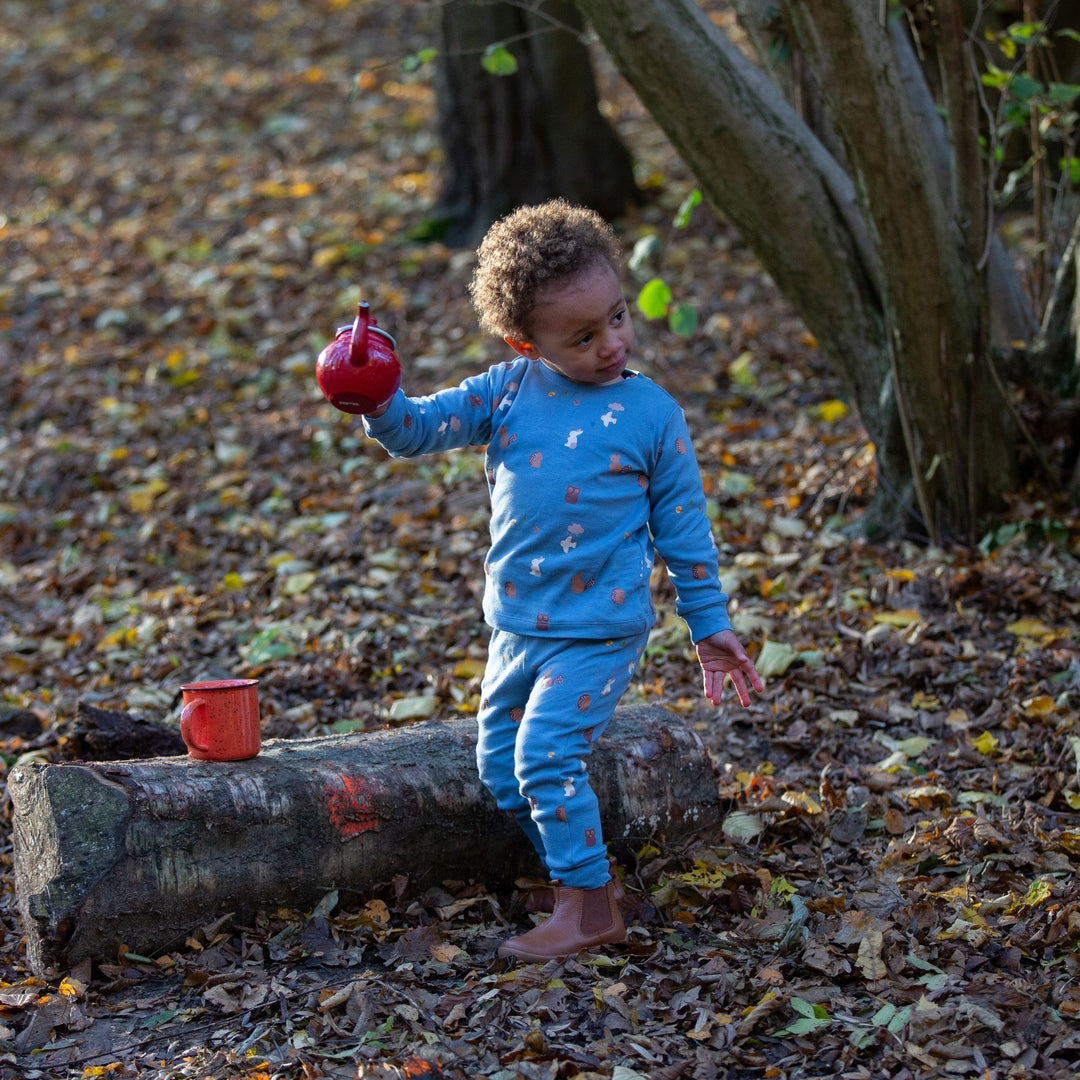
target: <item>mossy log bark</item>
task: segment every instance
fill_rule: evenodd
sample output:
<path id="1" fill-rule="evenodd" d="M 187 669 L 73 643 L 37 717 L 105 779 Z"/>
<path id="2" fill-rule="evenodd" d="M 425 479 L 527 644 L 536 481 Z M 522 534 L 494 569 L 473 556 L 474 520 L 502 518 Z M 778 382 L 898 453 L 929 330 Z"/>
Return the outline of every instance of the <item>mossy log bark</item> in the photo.
<path id="1" fill-rule="evenodd" d="M 61 970 L 85 958 L 114 957 L 119 945 L 147 955 L 175 947 L 201 926 L 231 912 L 239 921 L 282 906 L 308 911 L 331 889 L 359 898 L 401 874 L 416 892 L 447 879 L 480 880 L 493 888 L 508 885 L 517 874 L 540 871 L 538 861 L 517 827 L 498 810 L 476 777 L 474 721 L 458 720 L 361 735 L 268 741 L 257 758 L 224 764 L 181 757 L 102 763 L 30 764 L 13 769 L 8 782 L 14 809 L 15 884 L 31 968 L 39 974 Z M 661 707 L 621 707 L 589 764 L 609 843 L 616 854 L 650 837 L 678 841 L 719 822 L 721 808 L 714 768 L 698 737 Z"/>

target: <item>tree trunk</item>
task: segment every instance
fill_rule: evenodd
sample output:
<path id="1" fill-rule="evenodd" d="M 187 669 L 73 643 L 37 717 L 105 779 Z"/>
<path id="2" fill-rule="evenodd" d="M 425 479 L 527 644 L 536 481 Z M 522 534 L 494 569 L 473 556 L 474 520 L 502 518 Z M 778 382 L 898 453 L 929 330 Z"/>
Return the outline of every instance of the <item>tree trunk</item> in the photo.
<path id="1" fill-rule="evenodd" d="M 1067 479 L 1064 484 L 1068 505 L 1080 507 L 1080 370 L 1080 250 L 1080 217 L 1074 223 L 1072 233 L 1055 276 L 1035 352 L 1045 358 L 1038 367 L 1043 377 L 1043 387 L 1051 398 L 1060 400 L 1061 404 L 1055 411 L 1064 416 L 1059 440 L 1071 447 L 1071 457 L 1066 460 Z"/>
<path id="2" fill-rule="evenodd" d="M 364 735 L 269 741 L 257 758 L 224 764 L 178 757 L 100 764 L 34 764 L 13 768 L 8 781 L 13 804 L 15 885 L 32 968 L 39 974 L 90 957 L 114 956 L 118 945 L 149 955 L 175 947 L 199 927 L 230 913 L 241 919 L 282 906 L 308 911 L 332 888 L 361 897 L 400 874 L 408 877 L 410 889 L 420 890 L 447 879 L 479 879 L 492 886 L 508 884 L 519 873 L 540 871 L 538 860 L 517 826 L 498 810 L 476 778 L 474 720 L 456 720 Z M 607 734 L 597 746 L 590 768 L 609 843 L 617 855 L 653 836 L 675 842 L 720 821 L 720 803 L 714 769 L 698 737 L 659 706 L 619 708 Z"/>
<path id="3" fill-rule="evenodd" d="M 892 377 L 882 301 L 880 265 L 858 206 L 854 184 L 773 84 L 691 0 L 577 0 L 623 73 L 700 183 L 705 195 L 735 226 L 832 361 L 875 444 L 880 494 L 873 516 L 885 528 L 898 533 L 905 527 L 913 497 L 904 439 L 892 391 Z"/>
<path id="4" fill-rule="evenodd" d="M 802 120 L 846 171 L 848 164 L 842 144 L 833 129 L 818 86 L 797 39 L 773 0 L 732 0 L 736 12 L 768 74 L 799 113 Z M 950 140 L 907 30 L 906 19 L 889 18 L 889 38 L 905 103 L 912 109 L 932 162 L 943 198 L 949 198 L 952 184 Z M 987 264 L 991 345 L 998 351 L 1014 349 L 1016 341 L 1030 342 L 1037 329 L 1032 305 L 1024 292 L 1009 255 L 996 233 L 990 237 Z"/>
<path id="5" fill-rule="evenodd" d="M 621 69 L 692 170 L 709 199 L 731 219 L 841 373 L 876 448 L 880 496 L 873 518 L 900 533 L 917 514 L 931 539 L 970 538 L 976 519 L 1017 483 L 1017 432 L 988 369 L 978 278 L 911 111 L 884 28 L 873 23 L 881 6 L 860 0 L 823 0 L 784 7 L 830 108 L 830 116 L 857 174 L 857 186 L 823 147 L 767 77 L 745 57 L 691 0 L 577 0 Z"/>
<path id="6" fill-rule="evenodd" d="M 1017 488 L 1016 434 L 1008 410 L 988 371 L 988 340 L 979 305 L 986 288 L 974 262 L 983 252 L 984 236 L 963 199 L 981 201 L 981 180 L 963 185 L 955 169 L 953 198 L 943 197 L 923 129 L 907 101 L 879 11 L 862 0 L 805 0 L 785 7 L 817 77 L 857 179 L 883 267 L 886 322 L 894 385 L 921 513 L 931 540 L 958 539 L 973 543 L 978 522 L 988 511 L 1000 509 L 1002 494 Z M 953 132 L 954 159 L 968 161 L 963 149 L 971 140 Z M 960 214 L 978 235 L 966 237 L 956 217 Z"/>
<path id="7" fill-rule="evenodd" d="M 610 220 L 620 216 L 637 197 L 630 154 L 600 112 L 591 59 L 582 39 L 581 17 L 570 0 L 546 0 L 536 11 L 514 3 L 479 3 L 474 0 L 449 0 L 441 7 L 437 94 L 440 136 L 445 156 L 445 178 L 435 217 L 448 243 L 474 244 L 496 218 L 518 206 L 560 196 L 591 207 Z M 505 42 L 519 63 L 515 75 L 491 75 L 480 63 L 486 48 Z"/>

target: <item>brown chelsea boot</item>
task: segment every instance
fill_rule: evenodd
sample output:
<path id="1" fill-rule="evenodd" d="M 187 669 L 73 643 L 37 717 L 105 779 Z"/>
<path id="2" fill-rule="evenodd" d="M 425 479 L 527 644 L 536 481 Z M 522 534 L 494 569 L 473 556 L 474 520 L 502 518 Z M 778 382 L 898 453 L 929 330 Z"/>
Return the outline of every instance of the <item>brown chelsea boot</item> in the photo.
<path id="1" fill-rule="evenodd" d="M 552 915 L 526 933 L 508 940 L 499 947 L 498 956 L 512 957 L 525 961 L 542 962 L 575 954 L 581 950 L 604 944 L 625 941 L 625 928 L 615 897 L 615 879 L 610 879 L 605 885 L 594 889 L 572 888 L 553 883 L 554 909 Z"/>

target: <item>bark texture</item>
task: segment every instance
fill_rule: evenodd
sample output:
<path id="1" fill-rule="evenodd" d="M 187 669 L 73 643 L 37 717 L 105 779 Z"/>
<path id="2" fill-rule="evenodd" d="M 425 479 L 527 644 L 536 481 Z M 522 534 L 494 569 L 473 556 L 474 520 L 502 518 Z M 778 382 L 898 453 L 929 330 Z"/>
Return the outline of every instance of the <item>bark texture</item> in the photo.
<path id="1" fill-rule="evenodd" d="M 502 814 L 476 778 L 474 721 L 462 719 L 364 735 L 269 741 L 256 759 L 217 764 L 181 757 L 96 764 L 25 765 L 12 770 L 8 782 L 13 804 L 15 881 L 30 965 L 38 973 L 69 966 L 81 959 L 114 956 L 120 943 L 144 955 L 175 947 L 200 926 L 232 912 L 239 920 L 282 906 L 309 911 L 331 888 L 357 898 L 402 874 L 416 891 L 448 879 L 480 880 L 493 887 L 508 884 L 519 873 L 540 871 L 538 860 L 516 825 Z M 621 707 L 589 763 L 608 842 L 617 854 L 649 837 L 677 841 L 719 822 L 721 809 L 714 769 L 699 739 L 670 713 L 659 707 Z"/>
<path id="2" fill-rule="evenodd" d="M 809 0 L 757 7 L 754 0 L 737 0 L 758 41 L 790 30 L 842 150 L 840 165 L 764 72 L 744 56 L 693 0 L 577 0 L 621 69 L 693 172 L 711 203 L 731 219 L 844 378 L 875 446 L 880 492 L 867 524 L 943 542 L 972 539 L 982 517 L 1000 509 L 1003 494 L 1019 486 L 1019 434 L 1012 411 L 990 365 L 991 346 L 1030 332 L 1034 324 L 1001 246 L 988 237 L 979 193 L 957 188 L 978 181 L 975 155 L 949 152 L 972 147 L 973 88 L 965 69 L 950 84 L 950 140 L 939 118 L 928 124 L 928 90 L 906 43 L 882 19 L 883 6 L 860 0 Z M 952 24 L 954 49 L 961 32 Z"/>
<path id="3" fill-rule="evenodd" d="M 875 443 L 883 504 L 877 515 L 899 529 L 911 500 L 911 479 L 895 400 L 882 294 L 881 267 L 862 214 L 852 180 L 771 81 L 709 19 L 694 0 L 576 0 L 615 61 L 697 179 L 707 199 L 733 223 L 834 364 Z"/>
<path id="4" fill-rule="evenodd" d="M 449 0 L 441 5 L 438 86 L 439 131 L 445 159 L 443 187 L 436 213 L 448 243 L 475 244 L 493 221 L 515 207 L 560 196 L 588 206 L 610 219 L 618 218 L 637 197 L 630 154 L 601 113 L 589 52 L 580 37 L 583 28 L 580 15 L 571 0 L 545 0 L 534 8 L 512 3 Z M 509 77 L 489 74 L 480 61 L 487 47 L 505 42 L 518 61 L 518 71 Z"/>
<path id="5" fill-rule="evenodd" d="M 953 132 L 952 192 L 943 194 L 924 128 L 908 101 L 886 28 L 877 11 L 860 0 L 807 0 L 784 5 L 817 78 L 855 175 L 883 269 L 883 294 L 895 398 L 902 422 L 920 513 L 929 537 L 936 542 L 950 538 L 975 542 L 978 520 L 1018 485 L 1014 430 L 1008 410 L 989 373 L 988 323 L 979 307 L 986 286 L 977 265 L 984 249 L 984 218 L 972 188 L 981 192 L 981 172 L 962 149 L 970 144 L 963 98 L 972 98 L 963 62 L 948 81 L 958 130 Z M 964 30 L 953 28 L 959 43 Z"/>
<path id="6" fill-rule="evenodd" d="M 80 700 L 73 720 L 62 727 L 56 754 L 63 760 L 103 761 L 146 758 L 186 753 L 186 746 L 176 726 L 157 723 L 128 713 L 98 708 Z"/>

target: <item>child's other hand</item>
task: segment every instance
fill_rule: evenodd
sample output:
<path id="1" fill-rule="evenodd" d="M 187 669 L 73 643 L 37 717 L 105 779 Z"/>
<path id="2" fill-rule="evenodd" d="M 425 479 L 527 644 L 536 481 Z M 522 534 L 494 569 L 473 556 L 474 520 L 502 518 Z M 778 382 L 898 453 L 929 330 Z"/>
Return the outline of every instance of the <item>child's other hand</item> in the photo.
<path id="1" fill-rule="evenodd" d="M 696 650 L 704 677 L 704 694 L 715 705 L 720 705 L 725 678 L 730 677 L 742 706 L 749 706 L 751 699 L 747 683 L 758 693 L 763 692 L 763 683 L 754 666 L 733 631 L 725 630 L 696 642 Z"/>

